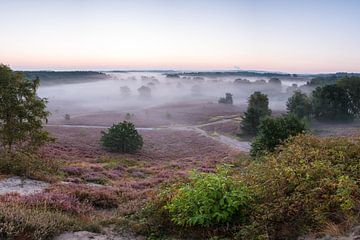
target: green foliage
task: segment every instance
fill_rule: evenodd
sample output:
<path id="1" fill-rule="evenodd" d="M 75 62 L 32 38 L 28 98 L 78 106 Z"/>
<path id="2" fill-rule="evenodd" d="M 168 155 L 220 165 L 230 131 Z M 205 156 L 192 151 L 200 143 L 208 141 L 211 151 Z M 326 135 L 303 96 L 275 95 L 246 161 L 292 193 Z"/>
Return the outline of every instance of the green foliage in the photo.
<path id="1" fill-rule="evenodd" d="M 309 135 L 299 135 L 290 139 L 275 153 L 267 155 L 262 162 L 254 162 L 249 168 L 246 175 L 246 181 L 256 199 L 252 213 L 252 226 L 256 230 L 248 232 L 251 236 L 242 237 L 245 239 L 253 239 L 258 236 L 265 235 L 272 239 L 293 239 L 310 231 L 319 231 L 328 223 L 340 224 L 344 222 L 355 222 L 358 215 L 360 203 L 360 139 L 352 139 L 331 137 L 327 138 L 321 138 Z"/>
<path id="2" fill-rule="evenodd" d="M 241 125 L 241 129 L 246 133 L 252 135 L 256 134 L 258 130 L 258 127 L 262 118 L 266 117 L 271 115 L 271 111 L 268 106 L 269 105 L 269 101 L 267 95 L 263 94 L 260 92 L 254 92 L 249 98 L 248 102 L 248 106 L 247 110 L 244 114 Z"/>
<path id="3" fill-rule="evenodd" d="M 312 94 L 313 102 L 313 112 L 316 119 L 329 121 L 334 120 L 350 120 L 354 118 L 355 114 L 353 110 L 351 98 L 345 89 L 336 85 L 327 85 L 322 87 L 318 87 L 314 90 Z"/>
<path id="4" fill-rule="evenodd" d="M 133 123 L 125 121 L 124 122 L 116 124 L 109 128 L 107 132 L 102 132 L 103 136 L 101 138 L 101 142 L 104 147 L 112 151 L 118 152 L 131 153 L 135 152 L 142 148 L 143 142 L 142 136 L 138 133 Z"/>
<path id="5" fill-rule="evenodd" d="M 237 216 L 237 220 L 243 221 L 245 220 L 248 208 L 248 204 L 251 198 L 247 189 L 241 182 L 238 182 L 229 176 L 228 171 L 225 169 L 220 169 L 215 173 L 204 173 L 192 172 L 190 176 L 190 181 L 179 187 L 169 203 L 164 206 L 169 211 L 172 221 L 176 224 L 182 226 L 201 226 L 208 227 L 216 224 L 230 222 L 234 216 Z"/>
<path id="6" fill-rule="evenodd" d="M 43 130 L 42 125 L 49 115 L 49 113 L 46 109 L 47 100 L 38 97 L 36 91 L 39 85 L 39 78 L 32 81 L 26 80 L 22 74 L 13 72 L 10 68 L 4 65 L 0 65 L 0 144 L 1 142 L 0 151 L 12 152 L 19 151 L 33 152 L 50 139 L 48 132 Z"/>
<path id="7" fill-rule="evenodd" d="M 16 175 L 21 176 L 25 176 L 30 177 L 36 179 L 50 180 L 54 180 L 54 179 L 58 173 L 60 165 L 60 162 L 40 158 L 37 154 L 30 153 L 19 151 L 11 154 L 5 153 L 0 153 L 0 172 L 8 174 L 10 173 Z"/>
<path id="8" fill-rule="evenodd" d="M 312 112 L 312 106 L 310 98 L 304 93 L 300 91 L 295 91 L 293 95 L 288 99 L 286 106 L 287 106 L 287 110 L 288 112 L 293 114 L 300 118 L 305 118 L 303 117 L 309 118 Z"/>
<path id="9" fill-rule="evenodd" d="M 251 156 L 258 156 L 263 154 L 266 152 L 270 152 L 274 151 L 276 147 L 288 138 L 294 136 L 303 132 L 306 130 L 306 124 L 301 120 L 292 114 L 288 114 L 280 117 L 274 118 L 267 117 L 262 120 L 260 124 L 258 133 L 255 139 L 252 143 Z"/>
<path id="10" fill-rule="evenodd" d="M 337 85 L 342 88 L 346 91 L 350 99 L 352 109 L 353 113 L 359 116 L 360 112 L 360 77 L 358 76 L 348 76 L 350 77 L 345 77 L 340 79 L 337 81 Z"/>
<path id="11" fill-rule="evenodd" d="M 219 99 L 218 103 L 223 104 L 228 104 L 232 105 L 233 103 L 233 98 L 231 93 L 226 93 L 226 95 L 224 99 L 223 97 Z"/>

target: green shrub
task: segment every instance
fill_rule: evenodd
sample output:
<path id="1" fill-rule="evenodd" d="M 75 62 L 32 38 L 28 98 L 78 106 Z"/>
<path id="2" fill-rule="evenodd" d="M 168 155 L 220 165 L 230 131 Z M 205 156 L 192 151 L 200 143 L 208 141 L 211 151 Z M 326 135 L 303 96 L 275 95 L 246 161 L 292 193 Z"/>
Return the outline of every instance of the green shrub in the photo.
<path id="1" fill-rule="evenodd" d="M 320 138 L 309 135 L 300 135 L 290 139 L 274 153 L 267 155 L 262 162 L 254 162 L 250 167 L 246 176 L 246 181 L 255 198 L 252 215 L 252 224 L 248 230 L 247 235 L 244 227 L 242 234 L 242 239 L 253 239 L 258 236 L 265 235 L 272 239 L 294 239 L 300 235 L 321 230 L 328 223 L 336 224 L 354 221 L 358 218 L 360 202 L 360 139 L 353 140 L 344 138 Z"/>
<path id="2" fill-rule="evenodd" d="M 252 156 L 259 156 L 269 151 L 271 152 L 275 150 L 276 147 L 288 138 L 304 132 L 306 129 L 306 124 L 301 120 L 292 114 L 288 114 L 280 117 L 274 118 L 264 118 L 261 122 L 259 128 L 258 133 L 251 145 L 252 146 L 251 153 Z"/>
<path id="3" fill-rule="evenodd" d="M 12 174 L 20 176 L 28 177 L 36 179 L 50 180 L 57 176 L 55 176 L 59 171 L 59 162 L 41 158 L 37 155 L 29 152 L 18 151 L 13 153 L 0 153 L 0 172 L 7 174 Z"/>
<path id="4" fill-rule="evenodd" d="M 245 221 L 247 212 L 249 206 L 249 202 L 251 198 L 247 189 L 242 183 L 230 177 L 227 170 L 224 168 L 219 170 L 215 173 L 204 173 L 192 172 L 190 176 L 190 181 L 180 186 L 176 191 L 170 202 L 165 205 L 165 209 L 169 211 L 172 221 L 176 224 L 182 226 L 198 226 L 207 227 L 218 224 L 231 222 L 236 215 L 238 221 Z"/>
<path id="5" fill-rule="evenodd" d="M 104 147 L 112 151 L 118 152 L 131 153 L 135 152 L 142 148 L 143 142 L 142 136 L 136 131 L 134 124 L 130 122 L 125 121 L 121 123 L 115 124 L 110 128 L 109 127 L 108 132 L 102 132 L 103 136 L 101 138 L 101 142 Z"/>

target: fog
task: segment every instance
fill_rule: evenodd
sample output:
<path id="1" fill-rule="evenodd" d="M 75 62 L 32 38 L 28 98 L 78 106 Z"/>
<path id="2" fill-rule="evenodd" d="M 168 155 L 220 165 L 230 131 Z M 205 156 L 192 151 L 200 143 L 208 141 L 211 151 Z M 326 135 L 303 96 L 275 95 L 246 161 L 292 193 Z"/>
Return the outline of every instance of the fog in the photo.
<path id="1" fill-rule="evenodd" d="M 295 84 L 299 87 L 306 83 L 306 79 L 281 78 L 281 85 L 267 83 L 269 78 L 247 77 L 193 77 L 189 76 L 169 77 L 162 73 L 146 72 L 123 72 L 119 73 L 105 73 L 110 77 L 105 80 L 93 81 L 87 82 L 85 78 L 82 83 L 64 84 L 59 83 L 55 85 L 41 85 L 39 89 L 39 96 L 48 98 L 48 108 L 52 113 L 52 117 L 58 117 L 68 113 L 77 115 L 105 111 L 123 111 L 175 103 L 182 102 L 211 102 L 216 103 L 220 97 L 224 97 L 227 92 L 233 94 L 234 104 L 246 104 L 249 95 L 256 91 L 260 91 L 265 93 L 269 96 L 270 102 L 270 107 L 274 110 L 284 110 L 287 99 L 296 88 Z M 234 83 L 235 79 L 241 79 L 239 83 Z M 143 91 L 139 93 L 139 89 L 143 86 Z"/>

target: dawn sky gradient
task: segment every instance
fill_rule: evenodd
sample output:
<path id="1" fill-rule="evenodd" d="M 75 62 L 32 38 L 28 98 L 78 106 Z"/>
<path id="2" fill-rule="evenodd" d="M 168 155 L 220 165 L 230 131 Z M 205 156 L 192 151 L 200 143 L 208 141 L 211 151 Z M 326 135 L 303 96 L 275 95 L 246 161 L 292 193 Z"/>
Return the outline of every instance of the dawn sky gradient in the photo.
<path id="1" fill-rule="evenodd" d="M 117 0 L 0 0 L 0 62 L 10 65 L 13 69 L 49 69 L 58 70 L 87 69 L 165 69 L 188 70 L 232 70 L 237 69 L 278 71 L 304 73 L 345 71 L 352 72 L 360 72 L 360 1 L 352 0 L 247 0 Z"/>

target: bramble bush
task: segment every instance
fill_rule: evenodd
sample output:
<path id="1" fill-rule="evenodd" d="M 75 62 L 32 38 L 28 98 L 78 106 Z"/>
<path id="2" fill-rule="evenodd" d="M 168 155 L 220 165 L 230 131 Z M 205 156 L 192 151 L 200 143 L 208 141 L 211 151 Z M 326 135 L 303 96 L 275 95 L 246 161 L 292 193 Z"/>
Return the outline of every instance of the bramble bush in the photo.
<path id="1" fill-rule="evenodd" d="M 143 144 L 143 140 L 141 135 L 137 131 L 133 123 L 125 121 L 124 122 L 116 124 L 109 128 L 107 132 L 102 132 L 103 136 L 101 138 L 101 144 L 106 148 L 112 151 L 119 152 L 128 153 L 132 153 L 142 148 Z"/>
<path id="2" fill-rule="evenodd" d="M 247 189 L 242 183 L 237 181 L 229 176 L 228 170 L 223 168 L 214 173 L 199 173 L 194 171 L 190 174 L 189 181 L 177 189 L 176 193 L 170 201 L 164 207 L 169 211 L 172 221 L 176 224 L 182 226 L 199 226 L 208 227 L 215 224 L 220 224 L 230 222 L 236 215 L 238 220 L 245 221 L 248 209 L 248 204 L 251 198 Z"/>

